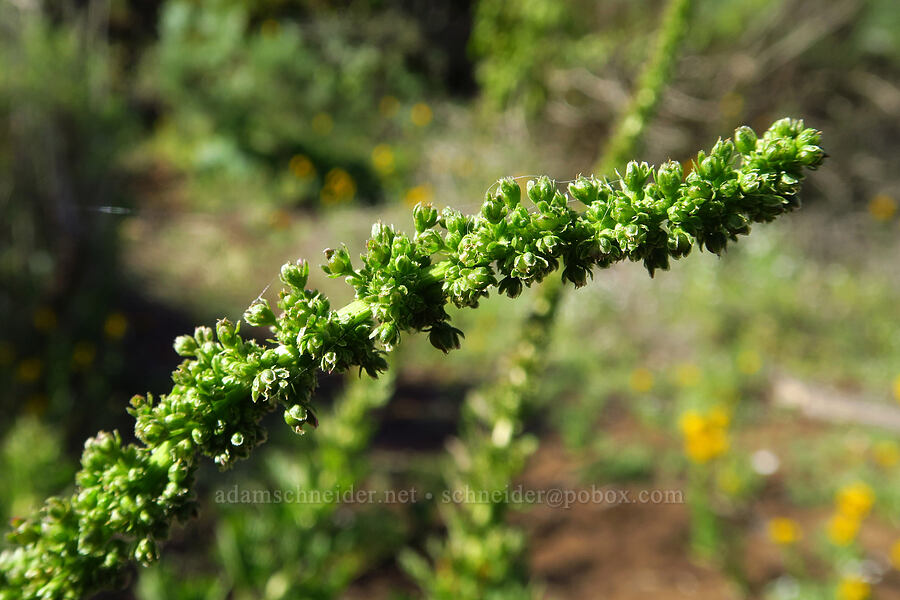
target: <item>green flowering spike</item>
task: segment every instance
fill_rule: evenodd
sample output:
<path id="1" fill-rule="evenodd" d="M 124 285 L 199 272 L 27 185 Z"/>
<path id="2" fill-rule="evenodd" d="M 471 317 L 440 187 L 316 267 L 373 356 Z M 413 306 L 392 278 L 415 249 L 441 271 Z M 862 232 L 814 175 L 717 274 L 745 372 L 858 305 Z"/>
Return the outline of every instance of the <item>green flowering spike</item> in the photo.
<path id="1" fill-rule="evenodd" d="M 446 231 L 438 244 L 428 233 L 442 234 L 428 227 L 413 238 L 380 223 L 374 226 L 359 270 L 353 271 L 344 249 L 329 255 L 331 272 L 345 274 L 357 297 L 341 310 L 333 310 L 327 298 L 307 288 L 308 266 L 304 261 L 284 266 L 278 316 L 264 299 L 254 302 L 243 317 L 250 325 L 271 327 L 274 339 L 263 345 L 240 338 L 238 327 L 223 319 L 216 328 L 198 327 L 192 337 L 180 336 L 174 346 L 185 359 L 173 373 L 170 393 L 133 400 L 129 409 L 140 445 L 124 444 L 118 434 L 100 433 L 86 444 L 75 492 L 70 498 L 50 499 L 35 515 L 18 523 L 10 536 L 13 547 L 0 554 L 0 598 L 80 599 L 99 587 L 122 581 L 131 561 L 152 562 L 172 522 L 192 516 L 194 508 L 190 490 L 199 455 L 210 457 L 223 469 L 246 456 L 266 438 L 259 420 L 280 405 L 291 428 L 318 423 L 308 405 L 315 389 L 317 370 L 338 371 L 359 368 L 374 376 L 388 368 L 383 354 L 399 341 L 402 332 L 425 331 L 433 345 L 445 352 L 459 347 L 464 333 L 450 324 L 447 303 L 473 307 L 495 287 L 513 298 L 563 265 L 564 279 L 580 287 L 594 270 L 624 259 L 642 262 L 651 273 L 689 252 L 694 243 L 718 253 L 756 222 L 766 222 L 796 207 L 804 168 L 816 169 L 824 158 L 817 132 L 794 120 L 781 120 L 752 145 L 720 141 L 709 154 L 698 154 L 697 168 L 682 181 L 680 170 L 669 162 L 654 172 L 646 163 L 630 163 L 618 190 L 605 181 L 580 179 L 569 189 L 573 197 L 590 203 L 584 213 L 570 209 L 568 199 L 547 176 L 528 182 L 527 191 L 537 210 L 530 212 L 518 202 L 518 185 L 508 179 L 499 181 L 500 204 L 491 196 L 489 215 L 467 216 L 446 208 L 438 218 L 420 213 L 421 224 L 433 223 Z"/>

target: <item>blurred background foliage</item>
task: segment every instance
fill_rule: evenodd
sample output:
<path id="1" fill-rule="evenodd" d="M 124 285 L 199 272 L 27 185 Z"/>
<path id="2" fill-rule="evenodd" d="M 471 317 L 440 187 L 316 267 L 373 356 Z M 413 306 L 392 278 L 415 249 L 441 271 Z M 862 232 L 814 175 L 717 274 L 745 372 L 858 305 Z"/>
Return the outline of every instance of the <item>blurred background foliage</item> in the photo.
<path id="1" fill-rule="evenodd" d="M 177 531 L 160 564 L 115 598 L 416 597 L 430 573 L 400 565 L 396 556 L 431 556 L 438 581 L 452 585 L 493 576 L 480 570 L 500 546 L 522 544 L 533 579 L 552 597 L 672 597 L 866 598 L 900 598 L 900 539 L 897 421 L 864 417 L 894 413 L 900 392 L 898 199 L 900 192 L 900 7 L 892 0 L 696 0 L 685 43 L 637 159 L 685 161 L 743 122 L 758 127 L 789 113 L 824 131 L 829 160 L 804 188 L 805 209 L 773 226 L 762 228 L 724 257 L 697 255 L 652 280 L 629 264 L 601 274 L 587 289 L 566 296 L 545 345 L 550 350 L 535 410 L 522 417 L 525 432 L 541 443 L 517 481 L 537 489 L 599 485 L 686 490 L 688 505 L 510 509 L 501 537 L 461 538 L 452 560 L 439 561 L 446 509 L 428 502 L 389 506 L 216 503 L 218 490 L 345 487 L 443 489 L 446 446 L 470 413 L 465 393 L 495 380 L 518 341 L 529 303 L 496 298 L 456 316 L 467 334 L 463 350 L 445 358 L 420 339 L 406 339 L 396 354 L 397 380 L 385 385 L 323 380 L 321 430 L 299 441 L 274 420 L 265 454 L 228 474 L 200 473 L 201 518 Z M 25 513 L 46 494 L 65 490 L 85 436 L 115 426 L 130 434 L 124 409 L 131 394 L 164 389 L 175 360 L 173 337 L 225 314 L 234 319 L 273 280 L 279 264 L 344 241 L 357 253 L 374 220 L 410 227 L 409 206 L 423 200 L 474 211 L 492 180 L 546 172 L 562 180 L 590 170 L 628 102 L 665 5 L 660 1 L 180 0 L 8 0 L 0 4 L 0 406 L 0 505 L 4 519 Z M 832 398 L 843 411 L 808 416 L 796 409 L 802 397 Z M 846 514 L 846 493 L 866 499 L 863 481 L 873 498 L 871 512 Z M 320 276 L 312 282 L 339 302 L 349 299 L 342 285 Z"/>

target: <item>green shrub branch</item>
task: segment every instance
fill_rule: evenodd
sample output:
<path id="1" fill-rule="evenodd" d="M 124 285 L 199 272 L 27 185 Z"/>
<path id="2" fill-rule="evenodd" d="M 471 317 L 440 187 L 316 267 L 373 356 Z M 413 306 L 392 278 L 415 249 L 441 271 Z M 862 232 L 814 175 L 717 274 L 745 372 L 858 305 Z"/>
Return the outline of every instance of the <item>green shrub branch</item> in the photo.
<path id="1" fill-rule="evenodd" d="M 158 558 L 158 542 L 166 538 L 172 522 L 187 518 L 196 510 L 191 490 L 199 455 L 209 456 L 224 469 L 266 440 L 259 422 L 264 414 L 281 406 L 286 424 L 298 431 L 317 425 L 311 402 L 317 371 L 343 371 L 356 367 L 373 376 L 386 369 L 385 357 L 405 332 L 426 331 L 432 344 L 445 352 L 458 347 L 463 333 L 451 325 L 446 304 L 473 307 L 494 288 L 511 297 L 560 268 L 564 280 L 582 287 L 595 267 L 604 268 L 622 260 L 641 261 L 652 274 L 697 246 L 719 254 L 756 222 L 767 222 L 796 207 L 804 169 L 816 169 L 824 158 L 818 131 L 805 128 L 801 120 L 780 119 L 760 138 L 746 126 L 735 131 L 735 140 L 719 140 L 708 154 L 701 152 L 686 178 L 680 164 L 670 160 L 655 170 L 645 163 L 629 162 L 616 185 L 607 180 L 580 176 L 564 193 L 546 176 L 527 182 L 531 211 L 522 203 L 520 187 L 511 179 L 503 179 L 488 192 L 478 216 L 419 204 L 413 211 L 416 233 L 410 236 L 382 223 L 375 224 L 360 266 L 354 267 L 346 248 L 326 251 L 325 273 L 346 279 L 356 292 L 356 301 L 335 311 L 325 296 L 306 287 L 310 267 L 304 261 L 284 265 L 278 315 L 264 299 L 254 303 L 243 316 L 249 325 L 270 328 L 273 338 L 265 344 L 241 337 L 238 325 L 225 320 L 176 339 L 175 350 L 186 359 L 173 373 L 173 388 L 167 395 L 133 397 L 129 411 L 135 417 L 137 444 L 126 443 L 118 432 L 102 432 L 86 442 L 73 496 L 49 499 L 38 513 L 16 523 L 9 537 L 14 546 L 0 554 L 0 599 L 79 599 L 94 589 L 121 583 L 131 562 L 151 563 Z M 571 208 L 570 199 L 585 205 L 584 211 Z"/>

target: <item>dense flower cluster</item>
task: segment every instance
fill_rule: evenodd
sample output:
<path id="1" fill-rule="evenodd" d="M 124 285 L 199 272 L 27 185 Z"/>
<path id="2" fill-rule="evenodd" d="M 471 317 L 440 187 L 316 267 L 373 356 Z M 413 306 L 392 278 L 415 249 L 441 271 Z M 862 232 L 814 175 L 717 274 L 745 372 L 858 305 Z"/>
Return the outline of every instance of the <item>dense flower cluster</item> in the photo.
<path id="1" fill-rule="evenodd" d="M 720 140 L 709 154 L 699 153 L 694 168 L 685 178 L 680 164 L 669 161 L 654 171 L 645 163 L 628 163 L 617 186 L 605 179 L 581 177 L 568 186 L 569 195 L 588 207 L 579 213 L 551 179 L 544 177 L 528 182 L 526 190 L 534 211 L 524 205 L 518 184 L 506 178 L 488 193 L 479 216 L 419 205 L 414 212 L 416 232 L 412 237 L 384 224 L 375 225 L 360 267 L 354 268 L 346 249 L 326 251 L 326 270 L 333 277 L 346 277 L 358 299 L 338 311 L 318 292 L 306 289 L 308 264 L 284 265 L 278 316 L 264 299 L 254 303 L 244 315 L 249 325 L 270 327 L 275 339 L 267 346 L 240 337 L 238 326 L 223 320 L 213 329 L 203 327 L 175 341 L 176 351 L 186 359 L 173 374 L 174 385 L 169 395 L 134 397 L 131 410 L 140 444 L 125 444 L 118 434 L 101 434 L 86 443 L 76 493 L 69 499 L 51 499 L 37 514 L 18 523 L 10 537 L 15 547 L 0 554 L 0 600 L 23 598 L 81 598 L 91 590 L 120 579 L 131 560 L 148 563 L 156 558 L 156 542 L 165 537 L 169 524 L 192 513 L 191 482 L 199 453 L 209 456 L 225 468 L 266 439 L 258 420 L 267 412 L 281 406 L 286 423 L 297 431 L 317 423 L 310 404 L 318 370 L 343 371 L 355 366 L 374 376 L 387 367 L 384 356 L 405 331 L 427 331 L 432 344 L 445 351 L 458 347 L 462 333 L 450 324 L 445 303 L 474 307 L 494 286 L 511 297 L 561 267 L 564 279 L 581 287 L 594 269 L 625 259 L 643 262 L 650 272 L 668 267 L 670 258 L 686 256 L 695 244 L 719 254 L 754 222 L 766 222 L 795 207 L 804 168 L 816 169 L 824 158 L 818 132 L 793 119 L 777 121 L 760 139 L 746 126 L 737 130 L 734 141 Z"/>

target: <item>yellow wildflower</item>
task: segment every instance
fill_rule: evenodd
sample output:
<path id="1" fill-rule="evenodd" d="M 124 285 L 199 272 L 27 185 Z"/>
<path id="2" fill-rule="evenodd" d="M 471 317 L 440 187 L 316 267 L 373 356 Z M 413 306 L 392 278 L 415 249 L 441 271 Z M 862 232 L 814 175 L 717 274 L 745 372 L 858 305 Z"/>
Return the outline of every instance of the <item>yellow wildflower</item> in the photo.
<path id="1" fill-rule="evenodd" d="M 894 397 L 897 402 L 900 402 L 900 374 L 895 379 L 893 383 L 893 389 Z"/>
<path id="2" fill-rule="evenodd" d="M 299 179 L 306 179 L 315 175 L 315 168 L 311 160 L 306 155 L 298 154 L 292 157 L 289 163 L 289 168 L 292 174 Z"/>
<path id="3" fill-rule="evenodd" d="M 394 153 L 390 146 L 386 144 L 379 144 L 373 149 L 371 157 L 373 165 L 376 171 L 383 175 L 388 175 L 394 172 L 395 166 L 395 160 Z"/>
<path id="4" fill-rule="evenodd" d="M 837 510 L 839 514 L 849 518 L 859 520 L 865 517 L 871 509 L 874 502 L 874 494 L 871 488 L 863 482 L 856 482 L 842 488 L 837 494 L 836 499 Z"/>
<path id="5" fill-rule="evenodd" d="M 420 203 L 427 204 L 431 202 L 433 198 L 433 192 L 432 187 L 428 184 L 424 184 L 412 188 L 407 191 L 404 197 L 404 202 L 410 206 L 415 206 Z"/>
<path id="6" fill-rule="evenodd" d="M 648 369 L 641 367 L 633 370 L 630 375 L 629 380 L 629 386 L 634 392 L 643 393 L 650 391 L 653 387 L 654 383 L 654 376 Z"/>
<path id="7" fill-rule="evenodd" d="M 96 354 L 96 345 L 89 341 L 80 341 L 75 344 L 72 355 L 72 362 L 75 367 L 87 367 L 94 361 Z"/>
<path id="8" fill-rule="evenodd" d="M 883 440 L 876 443 L 872 450 L 873 458 L 878 465 L 884 468 L 890 468 L 896 466 L 900 460 L 900 448 L 896 443 L 891 440 Z"/>
<path id="9" fill-rule="evenodd" d="M 50 307 L 41 307 L 36 309 L 33 315 L 33 326 L 39 331 L 46 332 L 55 329 L 57 325 L 57 318 L 55 313 Z"/>
<path id="10" fill-rule="evenodd" d="M 895 569 L 900 570 L 900 539 L 892 545 L 890 552 L 890 560 L 891 564 Z"/>
<path id="11" fill-rule="evenodd" d="M 873 218 L 883 222 L 892 219 L 896 213 L 897 209 L 897 203 L 894 198 L 885 194 L 878 194 L 870 200 L 868 207 L 868 211 Z"/>
<path id="12" fill-rule="evenodd" d="M 703 464 L 727 452 L 730 446 L 727 429 L 730 419 L 728 413 L 720 408 L 715 408 L 707 415 L 703 415 L 695 411 L 687 411 L 680 417 L 679 424 L 684 440 L 684 450 L 689 459 L 696 463 Z"/>
<path id="13" fill-rule="evenodd" d="M 786 518 L 774 518 L 768 522 L 768 531 L 770 539 L 778 545 L 787 546 L 795 543 L 801 538 L 801 531 L 798 523 L 792 519 Z"/>
<path id="14" fill-rule="evenodd" d="M 837 546 L 847 546 L 854 541 L 859 531 L 860 525 L 860 520 L 838 513 L 832 516 L 827 525 L 827 534 L 830 541 Z"/>
<path id="15" fill-rule="evenodd" d="M 25 383 L 31 383 L 36 381 L 40 376 L 43 370 L 43 364 L 40 358 L 26 358 L 19 363 L 16 370 L 16 379 Z"/>
<path id="16" fill-rule="evenodd" d="M 410 115 L 413 124 L 418 127 L 423 127 L 428 125 L 433 119 L 433 114 L 431 108 L 425 103 L 417 103 L 412 107 Z"/>
<path id="17" fill-rule="evenodd" d="M 103 327 L 105 336 L 110 339 L 115 340 L 121 339 L 124 335 L 128 325 L 126 317 L 121 313 L 117 312 L 109 315 L 106 319 Z"/>
<path id="18" fill-rule="evenodd" d="M 325 182 L 320 194 L 322 202 L 326 204 L 334 204 L 348 201 L 353 198 L 356 192 L 356 184 L 351 175 L 343 169 L 339 168 L 333 168 L 325 175 Z"/>
<path id="19" fill-rule="evenodd" d="M 327 135 L 332 131 L 334 124 L 333 118 L 327 113 L 322 112 L 315 115 L 312 121 L 312 127 L 314 132 L 320 135 Z"/>
<path id="20" fill-rule="evenodd" d="M 871 585 L 858 576 L 848 576 L 843 578 L 838 584 L 837 595 L 838 600 L 865 600 L 870 598 L 871 590 Z"/>

